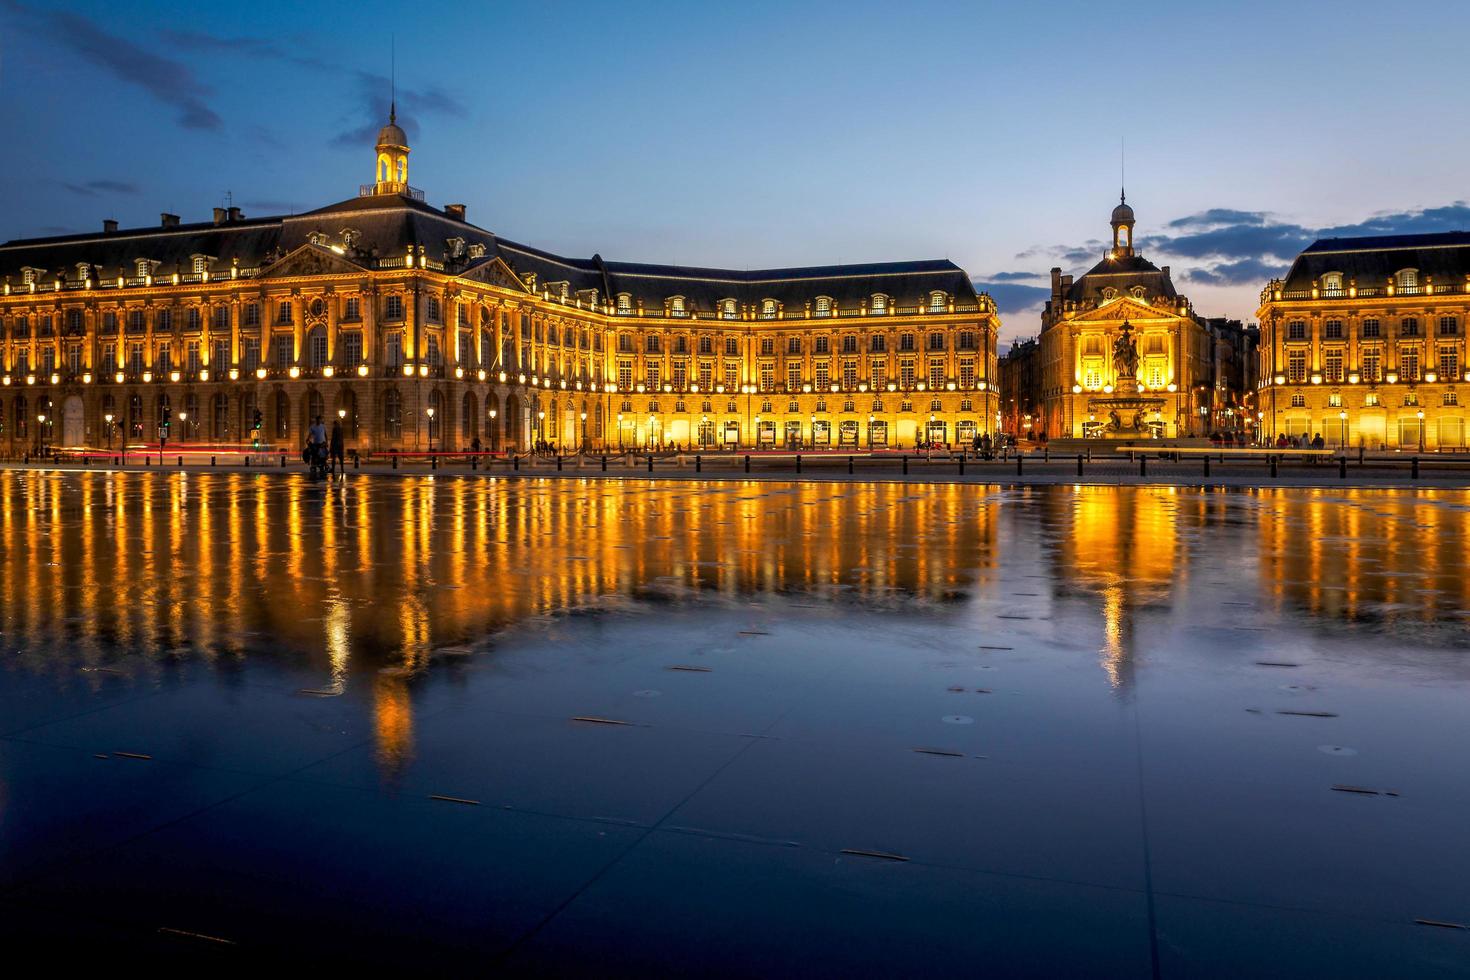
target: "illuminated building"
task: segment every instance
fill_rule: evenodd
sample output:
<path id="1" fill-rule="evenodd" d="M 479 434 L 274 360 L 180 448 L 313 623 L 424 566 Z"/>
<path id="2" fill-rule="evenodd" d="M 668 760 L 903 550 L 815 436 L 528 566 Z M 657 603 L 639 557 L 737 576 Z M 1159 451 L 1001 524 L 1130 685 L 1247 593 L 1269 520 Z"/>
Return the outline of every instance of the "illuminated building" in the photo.
<path id="1" fill-rule="evenodd" d="M 1326 444 L 1413 451 L 1463 448 L 1466 443 L 1462 384 L 1469 382 L 1463 326 L 1470 311 L 1470 233 L 1453 233 L 1318 240 L 1297 257 L 1285 278 L 1271 281 L 1262 292 L 1259 316 L 1261 327 L 1259 410 L 1265 435 L 1322 436 Z"/>
<path id="2" fill-rule="evenodd" d="M 375 179 L 356 197 L 298 215 L 251 219 L 235 208 L 217 208 L 212 223 L 184 224 L 168 213 L 157 228 L 121 230 L 110 220 L 98 234 L 10 242 L 2 246 L 0 448 L 14 455 L 39 447 L 170 441 L 299 445 L 313 416 L 344 419 L 349 445 L 360 448 L 461 448 L 479 437 L 488 448 L 525 449 L 542 440 L 565 450 L 627 446 L 778 447 L 911 445 L 921 434 L 939 442 L 963 442 L 994 427 L 998 408 L 995 305 L 948 260 L 761 271 L 697 269 L 567 258 L 512 242 L 468 222 L 464 205 L 431 206 L 408 182 L 408 139 L 391 117 L 375 147 Z"/>
<path id="3" fill-rule="evenodd" d="M 1158 268 L 1134 250 L 1135 215 L 1125 198 L 1111 213 L 1111 245 L 1099 263 L 1075 281 L 1058 268 L 1051 269 L 1051 296 L 1045 307 L 1038 349 L 1029 355 L 1041 359 L 1039 419 L 1048 438 L 1128 439 L 1202 437 L 1220 426 L 1231 397 L 1227 388 L 1217 388 L 1215 365 L 1217 335 L 1174 288 L 1168 266 Z M 1114 353 L 1123 338 L 1135 348 L 1136 367 L 1131 374 L 1118 370 Z"/>

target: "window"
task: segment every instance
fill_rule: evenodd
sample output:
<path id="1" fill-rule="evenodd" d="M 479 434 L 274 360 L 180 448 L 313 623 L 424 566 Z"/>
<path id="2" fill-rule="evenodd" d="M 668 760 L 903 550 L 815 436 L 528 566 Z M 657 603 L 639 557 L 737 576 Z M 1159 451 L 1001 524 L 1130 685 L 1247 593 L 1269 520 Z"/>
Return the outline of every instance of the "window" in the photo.
<path id="1" fill-rule="evenodd" d="M 650 360 L 645 363 L 645 376 L 646 382 L 650 387 L 656 388 L 662 384 L 661 365 L 658 361 Z"/>
<path id="2" fill-rule="evenodd" d="M 713 361 L 701 360 L 698 365 L 698 383 L 702 390 L 708 391 L 713 383 Z"/>
<path id="3" fill-rule="evenodd" d="M 1289 382 L 1295 384 L 1303 383 L 1306 378 L 1306 351 L 1295 350 L 1288 352 L 1288 370 L 1287 374 Z"/>
<path id="4" fill-rule="evenodd" d="M 683 360 L 678 360 L 673 364 L 672 379 L 672 383 L 676 390 L 684 391 L 687 387 L 687 362 Z"/>
<path id="5" fill-rule="evenodd" d="M 1406 406 L 1417 406 L 1419 403 L 1417 393 L 1411 392 L 1404 395 L 1403 404 Z"/>
<path id="6" fill-rule="evenodd" d="M 776 317 L 777 311 L 777 305 L 775 300 L 771 299 L 762 300 L 761 311 L 761 317 L 764 319 L 771 319 Z"/>
<path id="7" fill-rule="evenodd" d="M 117 314 L 114 310 L 103 313 L 102 320 L 102 332 L 109 335 L 116 334 L 117 330 Z"/>
<path id="8" fill-rule="evenodd" d="M 116 372 L 117 368 L 117 348 L 115 343 L 104 343 L 101 349 L 101 370 L 103 374 L 110 375 Z"/>
<path id="9" fill-rule="evenodd" d="M 457 356 L 457 363 L 461 365 L 467 365 L 472 364 L 471 336 L 468 332 L 462 331 L 458 333 Z"/>
<path id="10" fill-rule="evenodd" d="M 739 347 L 738 338 L 732 337 L 728 337 L 725 341 L 725 352 L 726 356 L 738 356 L 739 352 Z"/>
<path id="11" fill-rule="evenodd" d="M 1453 391 L 1446 391 L 1442 397 L 1442 404 L 1448 406 L 1458 405 L 1457 393 Z"/>
<path id="12" fill-rule="evenodd" d="M 1327 339 L 1341 339 L 1343 336 L 1343 325 L 1341 320 L 1331 319 L 1324 322 L 1324 337 Z"/>
<path id="13" fill-rule="evenodd" d="M 1291 403 L 1292 407 L 1304 407 L 1306 403 L 1305 395 L 1299 393 L 1291 395 Z"/>
<path id="14" fill-rule="evenodd" d="M 200 344 L 198 340 L 189 340 L 186 345 L 186 369 L 191 377 L 196 377 L 201 368 L 201 357 Z"/>
<path id="15" fill-rule="evenodd" d="M 698 339 L 698 353 L 702 355 L 711 355 L 713 352 L 713 338 L 707 335 L 701 335 Z"/>
<path id="16" fill-rule="evenodd" d="M 244 368 L 247 373 L 254 373 L 260 365 L 261 359 L 261 346 L 259 337 L 245 337 L 243 341 L 243 358 Z"/>
<path id="17" fill-rule="evenodd" d="M 930 293 L 929 304 L 929 311 L 932 313 L 941 313 L 946 311 L 947 307 L 947 299 L 946 294 L 941 291 L 934 291 Z"/>
<path id="18" fill-rule="evenodd" d="M 940 332 L 931 332 L 928 336 L 928 351 L 941 351 L 945 349 L 945 335 Z"/>
<path id="19" fill-rule="evenodd" d="M 213 350 L 210 363 L 216 370 L 227 370 L 230 364 L 230 341 L 226 339 L 214 339 L 213 344 Z"/>
<path id="20" fill-rule="evenodd" d="M 442 312 L 440 300 L 437 297 L 429 296 L 426 301 L 426 317 L 429 323 L 437 323 L 441 322 L 442 316 Z"/>
<path id="21" fill-rule="evenodd" d="M 825 355 L 830 353 L 830 338 L 826 336 L 819 336 L 814 339 L 814 353 L 818 355 Z"/>
<path id="22" fill-rule="evenodd" d="M 1378 407 L 1380 404 L 1380 399 L 1378 393 L 1369 393 L 1365 396 L 1364 403 L 1365 407 Z"/>
<path id="23" fill-rule="evenodd" d="M 647 334 L 645 337 L 645 353 L 655 354 L 660 353 L 661 347 L 659 334 Z"/>
<path id="24" fill-rule="evenodd" d="M 387 392 L 384 398 L 384 411 L 383 415 L 384 435 L 391 439 L 400 439 L 402 434 L 402 397 L 395 388 Z"/>
<path id="25" fill-rule="evenodd" d="M 888 308 L 888 298 L 883 294 L 876 294 L 872 296 L 871 305 L 871 309 L 874 314 L 881 314 L 886 312 Z"/>
<path id="26" fill-rule="evenodd" d="M 773 355 L 775 346 L 774 338 L 768 337 L 763 337 L 760 341 L 760 353 L 763 355 Z"/>
<path id="27" fill-rule="evenodd" d="M 841 350 L 843 354 L 857 353 L 857 336 L 854 334 L 846 334 L 841 339 Z"/>
<path id="28" fill-rule="evenodd" d="M 800 337 L 787 337 L 787 355 L 800 355 L 802 346 Z"/>
<path id="29" fill-rule="evenodd" d="M 878 389 L 886 385 L 887 381 L 886 372 L 886 358 L 873 358 L 870 362 L 870 373 L 869 371 L 870 384 L 873 388 Z"/>
<path id="30" fill-rule="evenodd" d="M 1303 340 L 1306 336 L 1306 325 L 1304 321 L 1292 321 L 1287 324 L 1287 340 Z"/>
<path id="31" fill-rule="evenodd" d="M 1362 380 L 1372 383 L 1376 383 L 1381 380 L 1381 358 L 1380 351 L 1376 348 L 1363 350 L 1361 357 L 1361 374 Z"/>
<path id="32" fill-rule="evenodd" d="M 431 368 L 438 369 L 443 366 L 443 357 L 440 342 L 437 335 L 431 334 L 426 337 L 426 349 L 425 358 L 426 362 Z"/>
<path id="33" fill-rule="evenodd" d="M 1418 286 L 1417 270 L 1413 269 L 1405 269 L 1397 273 L 1397 283 L 1399 290 L 1404 292 L 1417 290 Z"/>
<path id="34" fill-rule="evenodd" d="M 832 301 L 830 297 L 822 296 L 818 296 L 815 302 L 815 315 L 819 317 L 826 317 L 831 315 L 832 309 Z"/>
<path id="35" fill-rule="evenodd" d="M 899 350 L 903 352 L 910 352 L 915 350 L 915 335 L 912 333 L 902 333 L 899 338 Z"/>
<path id="36" fill-rule="evenodd" d="M 795 390 L 800 388 L 801 384 L 801 366 L 799 362 L 787 362 L 787 386 L 789 390 Z"/>
<path id="37" fill-rule="evenodd" d="M 1438 372 L 1440 381 L 1452 383 L 1458 379 L 1459 372 L 1458 349 L 1452 345 L 1441 345 L 1438 350 Z"/>
<path id="38" fill-rule="evenodd" d="M 842 385 L 844 389 L 850 391 L 856 388 L 857 382 L 857 362 L 854 360 L 844 360 L 842 366 Z"/>
<path id="39" fill-rule="evenodd" d="M 945 363 L 943 359 L 931 358 L 929 362 L 928 383 L 931 390 L 938 390 L 944 386 L 945 374 Z"/>
<path id="40" fill-rule="evenodd" d="M 461 302 L 456 305 L 456 325 L 460 328 L 464 328 L 469 326 L 469 322 L 468 307 Z"/>
<path id="41" fill-rule="evenodd" d="M 814 385 L 818 391 L 827 390 L 830 386 L 830 363 L 824 360 L 814 363 Z"/>
<path id="42" fill-rule="evenodd" d="M 769 391 L 773 390 L 775 386 L 774 379 L 774 364 L 767 362 L 761 362 L 759 369 L 759 382 L 762 391 Z"/>
<path id="43" fill-rule="evenodd" d="M 620 353 L 634 353 L 634 344 L 633 335 L 626 333 L 620 333 L 617 337 L 617 351 Z"/>
<path id="44" fill-rule="evenodd" d="M 1413 317 L 1406 317 L 1401 321 L 1400 328 L 1400 336 L 1419 336 L 1419 326 L 1418 319 Z"/>
<path id="45" fill-rule="evenodd" d="M 686 314 L 685 298 L 681 296 L 670 297 L 668 302 L 670 315 L 674 317 L 684 317 Z"/>
<path id="46" fill-rule="evenodd" d="M 734 389 L 739 385 L 740 367 L 738 363 L 730 362 L 726 362 L 724 366 L 724 384 L 726 388 Z"/>
<path id="47" fill-rule="evenodd" d="M 1364 338 L 1376 338 L 1380 336 L 1380 321 L 1375 318 L 1369 318 L 1362 321 L 1361 328 L 1361 336 Z"/>
<path id="48" fill-rule="evenodd" d="M 720 307 L 720 314 L 723 319 L 732 320 L 736 319 L 738 314 L 736 301 L 732 299 L 726 299 L 721 302 Z"/>
<path id="49" fill-rule="evenodd" d="M 632 313 L 632 298 L 630 293 L 618 293 L 616 300 L 616 310 L 618 314 L 625 315 Z"/>
<path id="50" fill-rule="evenodd" d="M 261 321 L 259 305 L 253 302 L 245 304 L 243 308 L 244 320 L 245 327 L 258 327 Z"/>
<path id="51" fill-rule="evenodd" d="M 1340 348 L 1331 348 L 1324 351 L 1324 378 L 1329 383 L 1341 383 L 1343 379 L 1343 359 L 1344 351 Z"/>
<path id="52" fill-rule="evenodd" d="M 1400 379 L 1407 381 L 1419 381 L 1419 354 L 1416 348 L 1405 347 L 1400 349 L 1399 355 L 1400 367 Z"/>
<path id="53" fill-rule="evenodd" d="M 186 312 L 186 322 L 185 326 L 188 331 L 195 332 L 199 331 L 201 327 L 201 316 L 199 308 L 195 307 L 189 307 Z"/>
<path id="54" fill-rule="evenodd" d="M 976 350 L 976 334 L 972 331 L 961 331 L 958 336 L 958 350 Z"/>
<path id="55" fill-rule="evenodd" d="M 171 352 L 171 345 L 167 342 L 161 342 L 157 348 L 157 355 L 155 359 L 155 365 L 158 372 L 165 373 L 171 371 L 173 366 Z"/>
<path id="56" fill-rule="evenodd" d="M 404 359 L 402 342 L 403 336 L 401 332 L 393 331 L 385 335 L 384 354 L 386 367 L 395 371 L 402 366 Z"/>
<path id="57" fill-rule="evenodd" d="M 1342 397 L 1340 393 L 1330 393 L 1328 399 L 1328 403 L 1329 407 L 1338 408 L 1342 407 Z"/>
<path id="58" fill-rule="evenodd" d="M 959 361 L 959 380 L 960 386 L 967 389 L 975 387 L 975 359 L 972 357 L 962 357 Z"/>
<path id="59" fill-rule="evenodd" d="M 915 359 L 911 357 L 907 358 L 902 358 L 900 362 L 900 385 L 904 390 L 909 390 L 914 387 L 916 378 L 915 363 Z"/>
<path id="60" fill-rule="evenodd" d="M 308 366 L 313 369 L 318 370 L 327 365 L 328 361 L 327 354 L 327 339 L 325 330 L 319 326 L 312 329 L 307 338 L 307 346 Z"/>
<path id="61" fill-rule="evenodd" d="M 630 390 L 633 384 L 632 373 L 633 369 L 631 360 L 619 360 L 617 366 L 617 385 L 619 390 L 624 391 Z"/>
<path id="62" fill-rule="evenodd" d="M 1457 318 L 1453 316 L 1442 316 L 1439 320 L 1439 336 L 1455 336 L 1458 332 L 1458 327 Z"/>
<path id="63" fill-rule="evenodd" d="M 391 295 L 386 298 L 385 307 L 385 318 L 389 320 L 402 320 L 404 317 L 404 311 L 403 298 L 398 295 Z"/>
<path id="64" fill-rule="evenodd" d="M 679 335 L 674 338 L 674 348 L 673 353 L 683 355 L 688 353 L 688 337 L 685 335 Z"/>
<path id="65" fill-rule="evenodd" d="M 871 353 L 882 353 L 886 352 L 886 336 L 881 334 L 873 334 L 869 339 L 869 349 Z"/>
<path id="66" fill-rule="evenodd" d="M 1322 276 L 1321 285 L 1323 293 L 1328 296 L 1340 294 L 1342 290 L 1343 282 L 1343 277 L 1341 273 L 1326 273 Z"/>
<path id="67" fill-rule="evenodd" d="M 272 358 L 275 369 L 284 371 L 293 364 L 295 358 L 294 343 L 294 337 L 288 334 L 278 334 L 272 338 Z"/>
<path id="68" fill-rule="evenodd" d="M 278 310 L 276 320 L 276 325 L 289 325 L 293 323 L 292 306 L 290 300 L 283 300 L 278 303 Z"/>
<path id="69" fill-rule="evenodd" d="M 172 332 L 172 311 L 166 308 L 158 311 L 155 324 L 155 332 Z M 49 318 L 45 318 L 43 325 L 48 328 L 44 333 L 49 333 Z"/>
<path id="70" fill-rule="evenodd" d="M 360 299 L 356 297 L 350 297 L 345 300 L 343 310 L 343 320 L 353 322 L 361 320 L 360 303 Z"/>
<path id="71" fill-rule="evenodd" d="M 213 331 L 227 332 L 230 328 L 230 311 L 228 306 L 221 305 L 215 307 L 212 311 L 211 318 Z"/>

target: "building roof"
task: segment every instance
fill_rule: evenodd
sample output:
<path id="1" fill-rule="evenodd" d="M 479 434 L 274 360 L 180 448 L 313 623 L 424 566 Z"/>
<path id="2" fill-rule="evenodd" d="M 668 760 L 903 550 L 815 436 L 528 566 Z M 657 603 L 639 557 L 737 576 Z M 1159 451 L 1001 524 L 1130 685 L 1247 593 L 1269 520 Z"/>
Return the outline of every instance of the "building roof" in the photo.
<path id="1" fill-rule="evenodd" d="M 1143 286 L 1146 294 L 1151 297 L 1163 296 L 1171 299 L 1176 297 L 1177 293 L 1167 270 L 1162 270 L 1136 253 L 1114 256 L 1110 253 L 1085 274 L 1073 282 L 1067 294 L 1067 299 L 1074 302 L 1101 302 L 1104 288 L 1112 288 L 1120 294 L 1127 294 L 1134 286 Z"/>
<path id="2" fill-rule="evenodd" d="M 1444 233 L 1320 239 L 1309 246 L 1296 258 L 1284 281 L 1287 290 L 1308 289 L 1326 273 L 1342 273 L 1345 287 L 1353 279 L 1361 287 L 1380 286 L 1403 269 L 1416 269 L 1422 282 L 1428 276 L 1441 283 L 1463 283 L 1470 274 L 1470 232 L 1457 231 Z"/>
<path id="3" fill-rule="evenodd" d="M 736 270 L 606 261 L 599 256 L 570 258 L 503 238 L 405 193 L 361 195 L 297 215 L 250 218 L 224 216 L 220 221 L 10 241 L 0 246 L 0 275 L 17 284 L 23 267 L 39 268 L 42 283 L 61 275 L 76 280 L 78 263 L 89 263 L 100 277 L 134 276 L 138 258 L 156 261 L 158 275 L 191 271 L 195 255 L 207 255 L 211 275 L 227 274 L 233 263 L 244 269 L 263 267 L 320 235 L 319 241 L 343 247 L 345 259 L 371 267 L 374 258 L 404 255 L 411 247 L 459 272 L 480 260 L 468 258 L 469 246 L 483 246 L 484 258 L 499 257 L 523 280 L 534 272 L 536 288 L 566 282 L 569 294 L 591 290 L 599 301 L 613 301 L 622 292 L 650 310 L 660 310 L 668 298 L 683 295 L 687 311 L 713 314 L 722 299 L 753 305 L 772 298 L 794 312 L 820 296 L 829 296 L 840 309 L 852 309 L 881 292 L 896 306 L 927 305 L 930 292 L 943 291 L 963 306 L 978 300 L 970 277 L 950 260 L 933 260 L 758 270 Z"/>

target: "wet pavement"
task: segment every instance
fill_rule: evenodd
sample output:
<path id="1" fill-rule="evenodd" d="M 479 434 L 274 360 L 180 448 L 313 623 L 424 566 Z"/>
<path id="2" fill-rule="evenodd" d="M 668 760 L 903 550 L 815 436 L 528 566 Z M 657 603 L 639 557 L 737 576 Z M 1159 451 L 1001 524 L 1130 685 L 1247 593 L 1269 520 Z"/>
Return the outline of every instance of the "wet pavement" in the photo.
<path id="1" fill-rule="evenodd" d="M 325 486 L 294 477 L 193 473 L 53 474 L 3 471 L 0 494 L 0 935 L 13 949 L 44 948 L 55 964 L 147 954 L 156 962 L 462 967 L 519 974 L 893 975 L 953 971 L 992 976 L 1470 976 L 1470 768 L 1462 757 L 1470 738 L 1470 492 L 734 482 L 724 483 L 401 477 Z"/>

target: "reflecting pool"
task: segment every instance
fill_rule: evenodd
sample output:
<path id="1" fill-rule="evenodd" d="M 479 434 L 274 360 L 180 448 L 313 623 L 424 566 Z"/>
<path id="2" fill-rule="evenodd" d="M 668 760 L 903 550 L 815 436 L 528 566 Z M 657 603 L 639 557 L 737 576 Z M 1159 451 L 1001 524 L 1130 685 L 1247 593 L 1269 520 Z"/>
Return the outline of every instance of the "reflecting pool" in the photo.
<path id="1" fill-rule="evenodd" d="M 1470 848 L 1464 841 L 1470 735 L 1470 492 L 810 484 L 381 477 L 324 485 L 280 474 L 0 473 L 0 934 L 15 944 L 86 940 L 75 949 L 227 962 L 470 964 L 517 973 L 836 975 L 990 969 L 998 975 L 1465 976 L 1470 961 Z"/>

